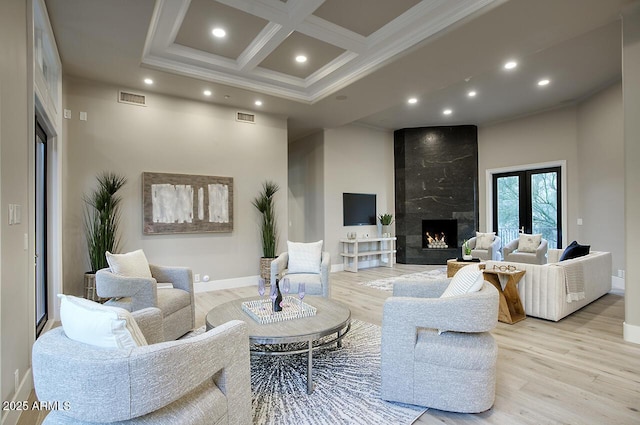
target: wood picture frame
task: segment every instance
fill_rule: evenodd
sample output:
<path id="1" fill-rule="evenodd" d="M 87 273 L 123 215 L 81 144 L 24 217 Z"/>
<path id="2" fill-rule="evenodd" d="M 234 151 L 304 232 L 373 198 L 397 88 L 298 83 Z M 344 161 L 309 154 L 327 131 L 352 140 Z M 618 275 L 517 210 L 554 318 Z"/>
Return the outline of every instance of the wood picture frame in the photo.
<path id="1" fill-rule="evenodd" d="M 143 233 L 148 235 L 159 234 L 229 232 L 233 232 L 233 177 L 227 177 L 148 172 L 142 172 L 143 206 Z"/>

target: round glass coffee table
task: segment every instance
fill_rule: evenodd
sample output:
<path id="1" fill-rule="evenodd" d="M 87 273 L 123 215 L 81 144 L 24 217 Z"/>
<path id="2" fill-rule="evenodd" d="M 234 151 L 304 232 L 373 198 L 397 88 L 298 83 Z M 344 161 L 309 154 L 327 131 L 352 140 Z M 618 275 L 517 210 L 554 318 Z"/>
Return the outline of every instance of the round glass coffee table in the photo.
<path id="1" fill-rule="evenodd" d="M 316 308 L 317 312 L 314 316 L 287 320 L 273 323 L 260 324 L 247 314 L 242 308 L 242 302 L 258 299 L 256 297 L 234 300 L 220 305 L 209 311 L 206 317 L 206 329 L 208 330 L 232 320 L 241 320 L 247 323 L 251 347 L 251 353 L 258 355 L 287 355 L 307 353 L 307 393 L 311 394 L 313 390 L 312 367 L 312 356 L 314 350 L 336 343 L 340 348 L 342 338 L 350 331 L 351 314 L 350 309 L 343 303 L 322 297 L 316 296 L 306 296 L 304 302 Z M 324 338 L 333 334 L 336 336 Z"/>

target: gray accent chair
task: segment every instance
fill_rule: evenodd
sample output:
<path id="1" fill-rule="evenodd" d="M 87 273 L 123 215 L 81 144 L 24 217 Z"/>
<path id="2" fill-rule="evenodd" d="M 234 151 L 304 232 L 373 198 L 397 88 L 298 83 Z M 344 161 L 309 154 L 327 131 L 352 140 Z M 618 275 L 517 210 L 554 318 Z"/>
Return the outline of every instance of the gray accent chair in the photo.
<path id="1" fill-rule="evenodd" d="M 96 273 L 96 291 L 99 297 L 111 298 L 104 304 L 123 308 L 131 312 L 150 307 L 158 307 L 162 312 L 164 333 L 166 340 L 174 340 L 192 330 L 195 325 L 195 307 L 193 282 L 191 269 L 183 267 L 173 267 L 159 266 L 149 264 L 152 279 L 126 277 L 112 273 L 108 268 L 100 270 Z M 163 283 L 169 283 L 174 287 L 161 287 Z"/>
<path id="2" fill-rule="evenodd" d="M 291 293 L 297 293 L 299 283 L 304 282 L 307 295 L 320 295 L 329 298 L 330 294 L 329 276 L 330 270 L 330 253 L 323 251 L 321 255 L 321 261 L 320 268 L 317 273 L 298 273 L 292 274 L 288 273 L 288 262 L 289 256 L 287 252 L 282 253 L 276 259 L 271 262 L 270 282 L 273 283 L 278 279 L 288 278 L 291 286 Z"/>
<path id="3" fill-rule="evenodd" d="M 501 237 L 495 236 L 493 241 L 491 245 L 488 249 L 476 249 L 476 242 L 477 238 L 473 237 L 468 240 L 469 246 L 471 249 L 471 254 L 474 258 L 478 258 L 482 260 L 491 260 L 500 261 L 502 258 L 502 246 Z"/>
<path id="4" fill-rule="evenodd" d="M 424 406 L 441 410 L 465 413 L 477 413 L 490 409 L 495 401 L 496 368 L 498 347 L 490 332 L 497 325 L 499 297 L 496 287 L 485 281 L 480 291 L 447 298 L 439 298 L 449 284 L 450 279 L 441 281 L 399 282 L 394 283 L 393 296 L 385 301 L 383 313 L 381 352 L 381 397 L 386 400 Z M 447 330 L 439 335 L 438 330 Z"/>
<path id="5" fill-rule="evenodd" d="M 44 420 L 43 425 L 116 423 L 120 424 L 189 425 L 246 425 L 252 422 L 249 340 L 246 323 L 239 321 L 230 321 L 203 334 L 182 340 L 165 342 L 162 327 L 162 313 L 155 307 L 132 312 L 149 345 L 128 349 L 109 349 L 96 347 L 69 339 L 60 326 L 41 335 L 32 346 L 32 366 L 35 391 L 39 400 L 58 404 L 59 408 L 50 412 Z"/>
<path id="6" fill-rule="evenodd" d="M 516 239 L 504 245 L 503 250 L 504 261 L 520 263 L 537 264 L 547 264 L 547 259 L 548 243 L 546 239 L 542 239 L 535 253 L 519 252 L 517 250 L 519 243 L 519 239 Z"/>

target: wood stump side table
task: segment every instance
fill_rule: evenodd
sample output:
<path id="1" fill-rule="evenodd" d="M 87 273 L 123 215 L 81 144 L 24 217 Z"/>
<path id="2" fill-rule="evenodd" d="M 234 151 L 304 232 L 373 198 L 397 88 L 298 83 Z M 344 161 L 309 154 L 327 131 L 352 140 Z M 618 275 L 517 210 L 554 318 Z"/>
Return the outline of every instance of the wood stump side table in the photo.
<path id="1" fill-rule="evenodd" d="M 486 262 L 468 261 L 458 261 L 456 258 L 447 260 L 447 278 L 453 277 L 457 271 L 466 266 L 472 264 L 477 264 L 481 270 L 485 270 Z"/>
<path id="2" fill-rule="evenodd" d="M 498 320 L 505 323 L 513 324 L 527 318 L 518 292 L 517 285 L 526 272 L 522 270 L 507 271 L 495 270 L 488 270 L 484 269 L 483 273 L 486 280 L 494 285 L 498 291 L 500 296 L 499 307 L 499 315 Z M 503 288 L 502 282 L 505 282 Z"/>

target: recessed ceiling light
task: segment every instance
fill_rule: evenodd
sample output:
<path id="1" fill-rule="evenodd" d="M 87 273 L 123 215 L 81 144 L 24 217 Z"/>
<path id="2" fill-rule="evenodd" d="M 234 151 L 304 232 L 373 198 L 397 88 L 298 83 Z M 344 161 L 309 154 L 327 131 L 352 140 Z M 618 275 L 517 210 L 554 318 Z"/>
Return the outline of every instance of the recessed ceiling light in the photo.
<path id="1" fill-rule="evenodd" d="M 257 106 L 261 106 L 263 104 L 261 100 L 257 100 L 253 103 Z"/>
<path id="2" fill-rule="evenodd" d="M 467 93 L 468 97 L 475 97 L 477 94 L 477 92 L 472 90 L 473 91 L 470 91 Z"/>
<path id="3" fill-rule="evenodd" d="M 517 63 L 516 61 L 510 61 L 506 63 L 505 62 L 504 67 L 505 69 L 510 70 L 516 68 L 518 64 Z"/>
<path id="4" fill-rule="evenodd" d="M 407 102 L 410 104 L 414 104 L 417 103 L 418 99 L 416 98 L 409 98 Z"/>
<path id="5" fill-rule="evenodd" d="M 294 59 L 299 63 L 305 63 L 307 61 L 307 57 L 304 55 L 299 55 Z"/>
<path id="6" fill-rule="evenodd" d="M 153 80 L 149 78 L 145 78 L 144 81 L 145 84 L 149 85 L 153 84 Z"/>
<path id="7" fill-rule="evenodd" d="M 450 109 L 445 109 L 444 111 L 443 109 L 443 114 L 446 115 L 451 115 L 453 111 Z"/>
<path id="8" fill-rule="evenodd" d="M 220 28 L 214 28 L 212 31 L 212 33 L 215 37 L 220 38 L 222 38 L 226 36 L 226 32 L 224 29 Z"/>
<path id="9" fill-rule="evenodd" d="M 539 81 L 538 81 L 537 85 L 540 86 L 545 86 L 549 84 L 550 82 L 550 80 L 548 79 L 543 79 Z"/>
<path id="10" fill-rule="evenodd" d="M 203 94 L 206 96 L 211 96 L 212 94 L 213 93 L 209 90 L 204 90 Z"/>

